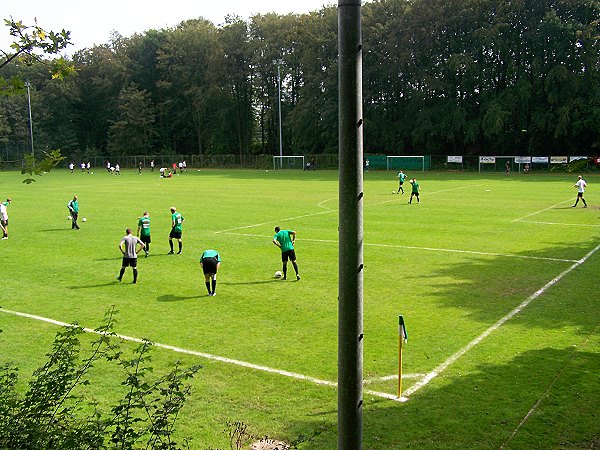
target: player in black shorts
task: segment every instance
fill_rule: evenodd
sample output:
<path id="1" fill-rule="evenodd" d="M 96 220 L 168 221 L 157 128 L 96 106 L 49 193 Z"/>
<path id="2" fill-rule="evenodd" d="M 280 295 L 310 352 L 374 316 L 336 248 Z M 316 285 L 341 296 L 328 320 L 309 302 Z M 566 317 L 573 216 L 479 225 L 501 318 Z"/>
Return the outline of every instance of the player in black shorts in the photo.
<path id="1" fill-rule="evenodd" d="M 200 264 L 202 268 L 205 278 L 205 283 L 209 296 L 216 296 L 217 272 L 219 267 L 221 263 L 221 259 L 219 253 L 215 250 L 210 249 L 203 252 L 200 258 Z"/>

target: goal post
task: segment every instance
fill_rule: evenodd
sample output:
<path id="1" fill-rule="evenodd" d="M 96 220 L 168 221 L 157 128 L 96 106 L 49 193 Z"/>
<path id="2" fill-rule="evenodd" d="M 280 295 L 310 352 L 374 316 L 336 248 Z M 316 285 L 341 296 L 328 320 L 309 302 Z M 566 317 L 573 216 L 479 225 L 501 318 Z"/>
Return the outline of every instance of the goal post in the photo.
<path id="1" fill-rule="evenodd" d="M 425 156 L 387 156 L 387 170 L 416 170 L 425 171 Z"/>
<path id="2" fill-rule="evenodd" d="M 273 156 L 273 169 L 276 170 L 288 169 L 291 170 L 303 170 L 305 167 L 304 156 Z"/>

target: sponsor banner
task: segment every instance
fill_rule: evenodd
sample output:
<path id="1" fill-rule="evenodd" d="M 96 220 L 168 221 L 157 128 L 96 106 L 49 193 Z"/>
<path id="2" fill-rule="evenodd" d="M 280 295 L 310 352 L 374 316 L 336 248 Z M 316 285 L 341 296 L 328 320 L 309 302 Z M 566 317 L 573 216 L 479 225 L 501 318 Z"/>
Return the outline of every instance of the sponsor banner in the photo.
<path id="1" fill-rule="evenodd" d="M 448 156 L 447 158 L 447 162 L 450 163 L 463 163 L 463 156 Z"/>
<path id="2" fill-rule="evenodd" d="M 480 156 L 479 159 L 479 163 L 488 164 L 494 164 L 496 161 L 496 157 L 494 156 Z"/>
<path id="3" fill-rule="evenodd" d="M 536 156 L 532 157 L 532 163 L 548 164 L 548 157 L 534 157 Z"/>
<path id="4" fill-rule="evenodd" d="M 531 157 L 527 156 L 516 156 L 515 159 L 515 163 L 520 164 L 527 164 L 531 163 Z"/>
<path id="5" fill-rule="evenodd" d="M 572 156 L 568 159 L 571 161 L 583 160 L 587 160 L 589 158 L 586 156 Z"/>
<path id="6" fill-rule="evenodd" d="M 551 156 L 550 159 L 550 163 L 553 164 L 564 164 L 568 163 L 568 157 L 566 156 Z"/>

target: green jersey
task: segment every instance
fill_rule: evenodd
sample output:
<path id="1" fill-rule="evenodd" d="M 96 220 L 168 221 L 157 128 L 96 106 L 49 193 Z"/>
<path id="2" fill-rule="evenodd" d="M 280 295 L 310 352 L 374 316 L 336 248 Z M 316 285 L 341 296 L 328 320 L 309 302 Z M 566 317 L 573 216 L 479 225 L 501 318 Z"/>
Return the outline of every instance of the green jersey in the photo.
<path id="1" fill-rule="evenodd" d="M 144 217 L 140 217 L 138 222 L 138 226 L 140 229 L 140 236 L 150 236 L 150 217 L 142 216 Z"/>
<path id="2" fill-rule="evenodd" d="M 67 206 L 69 210 L 73 212 L 78 213 L 79 209 L 77 200 L 71 200 L 68 204 Z"/>
<path id="3" fill-rule="evenodd" d="M 274 235 L 274 240 L 277 240 L 281 246 L 281 251 L 284 252 L 291 250 L 295 250 L 291 240 L 292 230 L 281 230 Z"/>
<path id="4" fill-rule="evenodd" d="M 403 183 L 407 177 L 407 175 L 401 172 L 398 175 L 399 181 Z"/>
<path id="5" fill-rule="evenodd" d="M 180 212 L 176 212 L 172 214 L 172 230 L 178 232 L 182 232 L 182 223 L 184 219 Z"/>
<path id="6" fill-rule="evenodd" d="M 217 262 L 221 262 L 221 261 L 219 253 L 215 250 L 210 249 L 203 252 L 200 258 L 200 262 L 201 261 L 206 258 L 215 258 Z"/>
<path id="7" fill-rule="evenodd" d="M 418 194 L 419 192 L 419 185 L 415 180 L 412 184 L 412 193 Z"/>

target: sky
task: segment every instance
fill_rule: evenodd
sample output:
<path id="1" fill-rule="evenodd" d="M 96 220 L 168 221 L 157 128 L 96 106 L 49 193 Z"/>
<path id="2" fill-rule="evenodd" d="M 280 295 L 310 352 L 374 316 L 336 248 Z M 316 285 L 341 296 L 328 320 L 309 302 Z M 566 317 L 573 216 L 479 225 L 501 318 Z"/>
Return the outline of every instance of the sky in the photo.
<path id="1" fill-rule="evenodd" d="M 98 44 L 108 43 L 112 32 L 116 31 L 125 37 L 151 29 L 157 29 L 173 27 L 184 20 L 203 17 L 218 25 L 223 24 L 226 15 L 236 15 L 246 19 L 255 14 L 274 12 L 279 14 L 296 13 L 304 13 L 318 10 L 323 6 L 338 5 L 335 0 L 210 0 L 104 0 L 100 1 L 72 0 L 1 0 L 0 5 L 0 19 L 7 19 L 11 17 L 26 24 L 32 24 L 36 18 L 39 25 L 46 30 L 59 31 L 63 29 L 70 31 L 73 45 L 68 47 L 68 54 Z M 2 21 L 0 31 L 0 49 L 6 51 L 12 41 L 7 28 Z"/>

